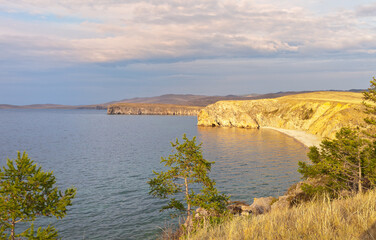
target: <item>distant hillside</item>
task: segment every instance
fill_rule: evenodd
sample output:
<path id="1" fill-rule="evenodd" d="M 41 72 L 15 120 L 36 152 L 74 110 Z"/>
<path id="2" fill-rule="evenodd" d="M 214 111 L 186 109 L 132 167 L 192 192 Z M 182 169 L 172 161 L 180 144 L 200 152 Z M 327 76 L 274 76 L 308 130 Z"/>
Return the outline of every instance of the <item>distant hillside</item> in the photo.
<path id="1" fill-rule="evenodd" d="M 206 96 L 202 95 L 182 94 L 167 94 L 164 95 L 153 97 L 134 98 L 130 99 L 125 99 L 115 102 L 111 102 L 111 104 L 116 103 L 138 103 L 161 104 L 172 104 L 190 106 L 205 106 L 216 102 L 222 100 L 245 100 L 249 98 L 247 97 L 237 96 L 233 95 L 225 96 Z"/>
<path id="2" fill-rule="evenodd" d="M 158 96 L 152 97 L 140 97 L 129 99 L 125 99 L 118 101 L 111 102 L 110 104 L 117 103 L 140 103 L 159 104 L 166 104 L 187 105 L 193 105 L 189 103 L 206 97 L 208 96 L 199 95 L 185 94 L 167 94 L 165 95 Z"/>
<path id="3" fill-rule="evenodd" d="M 214 103 L 218 101 L 227 100 L 249 100 L 262 99 L 282 97 L 282 96 L 291 95 L 302 93 L 306 93 L 308 91 L 301 91 L 299 92 L 283 92 L 263 94 L 252 94 L 245 96 L 232 95 L 222 96 L 207 96 L 203 95 L 181 94 L 169 94 L 153 97 L 135 98 L 129 99 L 125 99 L 118 101 L 111 102 L 104 105 L 110 104 L 121 103 L 135 103 L 172 104 L 190 106 L 199 106 L 203 107 Z"/>
<path id="4" fill-rule="evenodd" d="M 18 108 L 18 106 L 14 105 L 4 104 L 0 104 L 0 109 L 11 109 Z"/>
<path id="5" fill-rule="evenodd" d="M 204 107 L 219 101 L 228 100 L 250 100 L 263 99 L 276 98 L 285 96 L 311 92 L 316 92 L 314 91 L 303 91 L 295 92 L 292 91 L 288 92 L 282 92 L 262 94 L 250 94 L 241 96 L 237 95 L 217 96 L 194 95 L 190 94 L 168 94 L 159 96 L 151 97 L 142 97 L 129 99 L 125 99 L 118 101 L 114 101 L 106 103 L 101 104 L 85 105 L 74 106 L 70 105 L 46 104 L 38 104 L 17 106 L 17 105 L 0 104 L 0 109 L 107 109 L 108 105 L 119 103 L 136 103 L 159 104 L 170 104 L 188 106 L 195 106 Z M 353 90 L 349 90 L 349 92 L 359 92 L 364 90 L 354 89 Z"/>
<path id="6" fill-rule="evenodd" d="M 72 106 L 61 105 L 55 104 L 41 104 L 23 105 L 16 105 L 0 104 L 0 109 L 68 109 L 74 107 Z"/>
<path id="7" fill-rule="evenodd" d="M 100 104 L 98 105 L 82 105 L 76 106 L 68 105 L 48 104 L 42 104 L 22 105 L 16 105 L 0 104 L 0 109 L 94 109 L 103 110 L 107 109 L 107 105 Z"/>

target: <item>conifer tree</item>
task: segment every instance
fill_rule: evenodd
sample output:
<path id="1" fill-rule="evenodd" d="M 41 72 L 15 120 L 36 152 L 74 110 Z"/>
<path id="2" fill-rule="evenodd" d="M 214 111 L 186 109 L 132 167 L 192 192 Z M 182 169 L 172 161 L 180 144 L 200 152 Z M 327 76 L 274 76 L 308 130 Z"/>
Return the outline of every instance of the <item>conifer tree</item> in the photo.
<path id="1" fill-rule="evenodd" d="M 311 165 L 304 162 L 299 162 L 299 167 L 298 171 L 302 174 L 304 179 L 311 178 L 322 179 L 321 184 L 316 186 L 304 185 L 303 189 L 308 193 L 316 193 L 322 191 L 329 192 L 333 196 L 338 196 L 344 190 L 361 193 L 364 190 L 375 186 L 376 182 L 376 157 L 374 147 L 375 144 L 359 136 L 359 131 L 347 128 L 342 128 L 336 135 L 336 139 L 332 140 L 323 140 L 320 146 L 322 148 L 311 147 L 308 156 L 312 163 Z"/>
<path id="2" fill-rule="evenodd" d="M 374 76 L 373 78 L 370 82 L 370 87 L 366 90 L 368 91 L 363 92 L 363 99 L 364 99 L 363 104 L 366 108 L 365 112 L 369 115 L 364 119 L 368 126 L 369 126 L 366 132 L 368 136 L 375 138 L 376 138 L 376 110 L 376 79 Z"/>
<path id="3" fill-rule="evenodd" d="M 35 232 L 33 222 L 37 217 L 42 216 L 62 218 L 66 215 L 67 210 L 67 206 L 70 206 L 76 192 L 76 188 L 67 188 L 63 194 L 55 185 L 56 180 L 52 172 L 45 172 L 31 160 L 25 152 L 21 155 L 19 151 L 16 160 L 7 160 L 7 164 L 0 171 L 0 239 L 8 238 L 12 240 L 25 238 L 30 239 L 57 239 L 58 236 L 57 231 L 52 225 L 45 228 L 39 228 Z M 30 222 L 32 226 L 20 233 L 16 233 L 16 224 L 21 222 Z"/>
<path id="4" fill-rule="evenodd" d="M 190 227 L 193 219 L 192 216 L 194 211 L 197 207 L 201 207 L 209 211 L 219 214 L 224 212 L 226 208 L 226 204 L 229 198 L 224 194 L 220 194 L 215 187 L 215 181 L 210 179 L 208 175 L 214 162 L 210 162 L 204 159 L 201 152 L 201 144 L 196 145 L 196 136 L 190 141 L 184 133 L 183 138 L 184 142 L 180 143 L 177 138 L 175 142 L 170 142 L 173 148 L 175 153 L 165 158 L 161 157 L 161 161 L 168 170 L 159 172 L 152 171 L 156 176 L 148 181 L 151 189 L 150 194 L 161 199 L 169 199 L 169 203 L 160 210 L 172 209 L 175 210 L 180 214 L 186 214 L 185 222 L 184 226 Z"/>

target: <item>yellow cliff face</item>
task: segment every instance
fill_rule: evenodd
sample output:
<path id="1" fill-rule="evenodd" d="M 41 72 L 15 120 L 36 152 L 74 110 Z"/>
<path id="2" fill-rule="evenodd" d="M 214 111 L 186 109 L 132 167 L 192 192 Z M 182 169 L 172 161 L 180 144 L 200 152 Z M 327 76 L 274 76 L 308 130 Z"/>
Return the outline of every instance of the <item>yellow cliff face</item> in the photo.
<path id="1" fill-rule="evenodd" d="M 365 115 L 363 111 L 362 98 L 362 93 L 342 92 L 314 92 L 304 94 L 292 95 L 274 99 L 269 99 L 238 101 L 220 101 L 214 104 L 208 106 L 201 110 L 198 115 L 198 125 L 203 126 L 218 126 L 231 127 L 254 128 L 270 127 L 304 131 L 320 137 L 324 137 L 333 138 L 335 134 L 341 127 L 350 126 L 358 126 L 364 123 L 363 119 Z"/>

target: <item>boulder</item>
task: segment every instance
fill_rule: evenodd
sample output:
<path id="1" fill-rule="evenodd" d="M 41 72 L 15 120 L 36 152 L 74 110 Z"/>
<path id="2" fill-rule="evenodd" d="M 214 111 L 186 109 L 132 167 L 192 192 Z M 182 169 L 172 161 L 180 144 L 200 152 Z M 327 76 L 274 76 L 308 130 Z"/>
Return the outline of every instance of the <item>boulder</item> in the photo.
<path id="1" fill-rule="evenodd" d="M 303 181 L 297 183 L 291 186 L 290 187 L 287 191 L 285 195 L 286 197 L 287 195 L 289 200 L 291 204 L 291 205 L 295 205 L 308 201 L 312 198 L 312 196 L 303 191 L 302 188 L 303 185 L 306 184 L 313 186 L 324 186 L 326 181 L 327 180 L 323 177 L 321 178 L 309 178 Z"/>
<path id="2" fill-rule="evenodd" d="M 249 205 L 245 205 L 241 206 L 241 215 L 243 216 L 247 216 L 251 214 L 252 213 L 251 208 L 251 206 Z"/>
<path id="3" fill-rule="evenodd" d="M 233 201 L 228 203 L 230 204 L 227 207 L 231 214 L 238 215 L 247 215 L 250 213 L 246 209 L 250 207 L 249 205 L 244 202 L 238 201 Z M 244 213 L 247 212 L 249 213 Z"/>
<path id="4" fill-rule="evenodd" d="M 268 212 L 271 210 L 271 206 L 274 201 L 276 200 L 275 198 L 270 196 L 271 197 L 255 198 L 251 206 L 250 207 L 250 211 L 254 214 L 263 214 Z"/>
<path id="5" fill-rule="evenodd" d="M 291 206 L 290 200 L 290 196 L 279 196 L 278 199 L 279 200 L 275 202 L 271 205 L 271 209 L 272 211 L 276 210 L 280 210 L 290 208 Z"/>

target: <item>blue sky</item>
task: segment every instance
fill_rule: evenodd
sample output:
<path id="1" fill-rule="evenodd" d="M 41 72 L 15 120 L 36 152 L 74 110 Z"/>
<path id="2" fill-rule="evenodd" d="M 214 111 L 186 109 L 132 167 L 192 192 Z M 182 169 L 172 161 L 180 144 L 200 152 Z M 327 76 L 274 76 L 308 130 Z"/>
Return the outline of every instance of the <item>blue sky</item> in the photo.
<path id="1" fill-rule="evenodd" d="M 170 93 L 185 93 L 209 95 L 264 93 L 286 91 L 367 88 L 372 77 L 376 75 L 376 1 L 344 0 L 339 1 L 325 0 L 255 0 L 208 0 L 204 1 L 162 0 L 129 1 L 113 0 L 67 0 L 63 1 L 37 0 L 0 1 L 0 104 L 17 104 L 52 103 L 76 105 L 102 103 L 126 98 L 152 96 Z"/>

